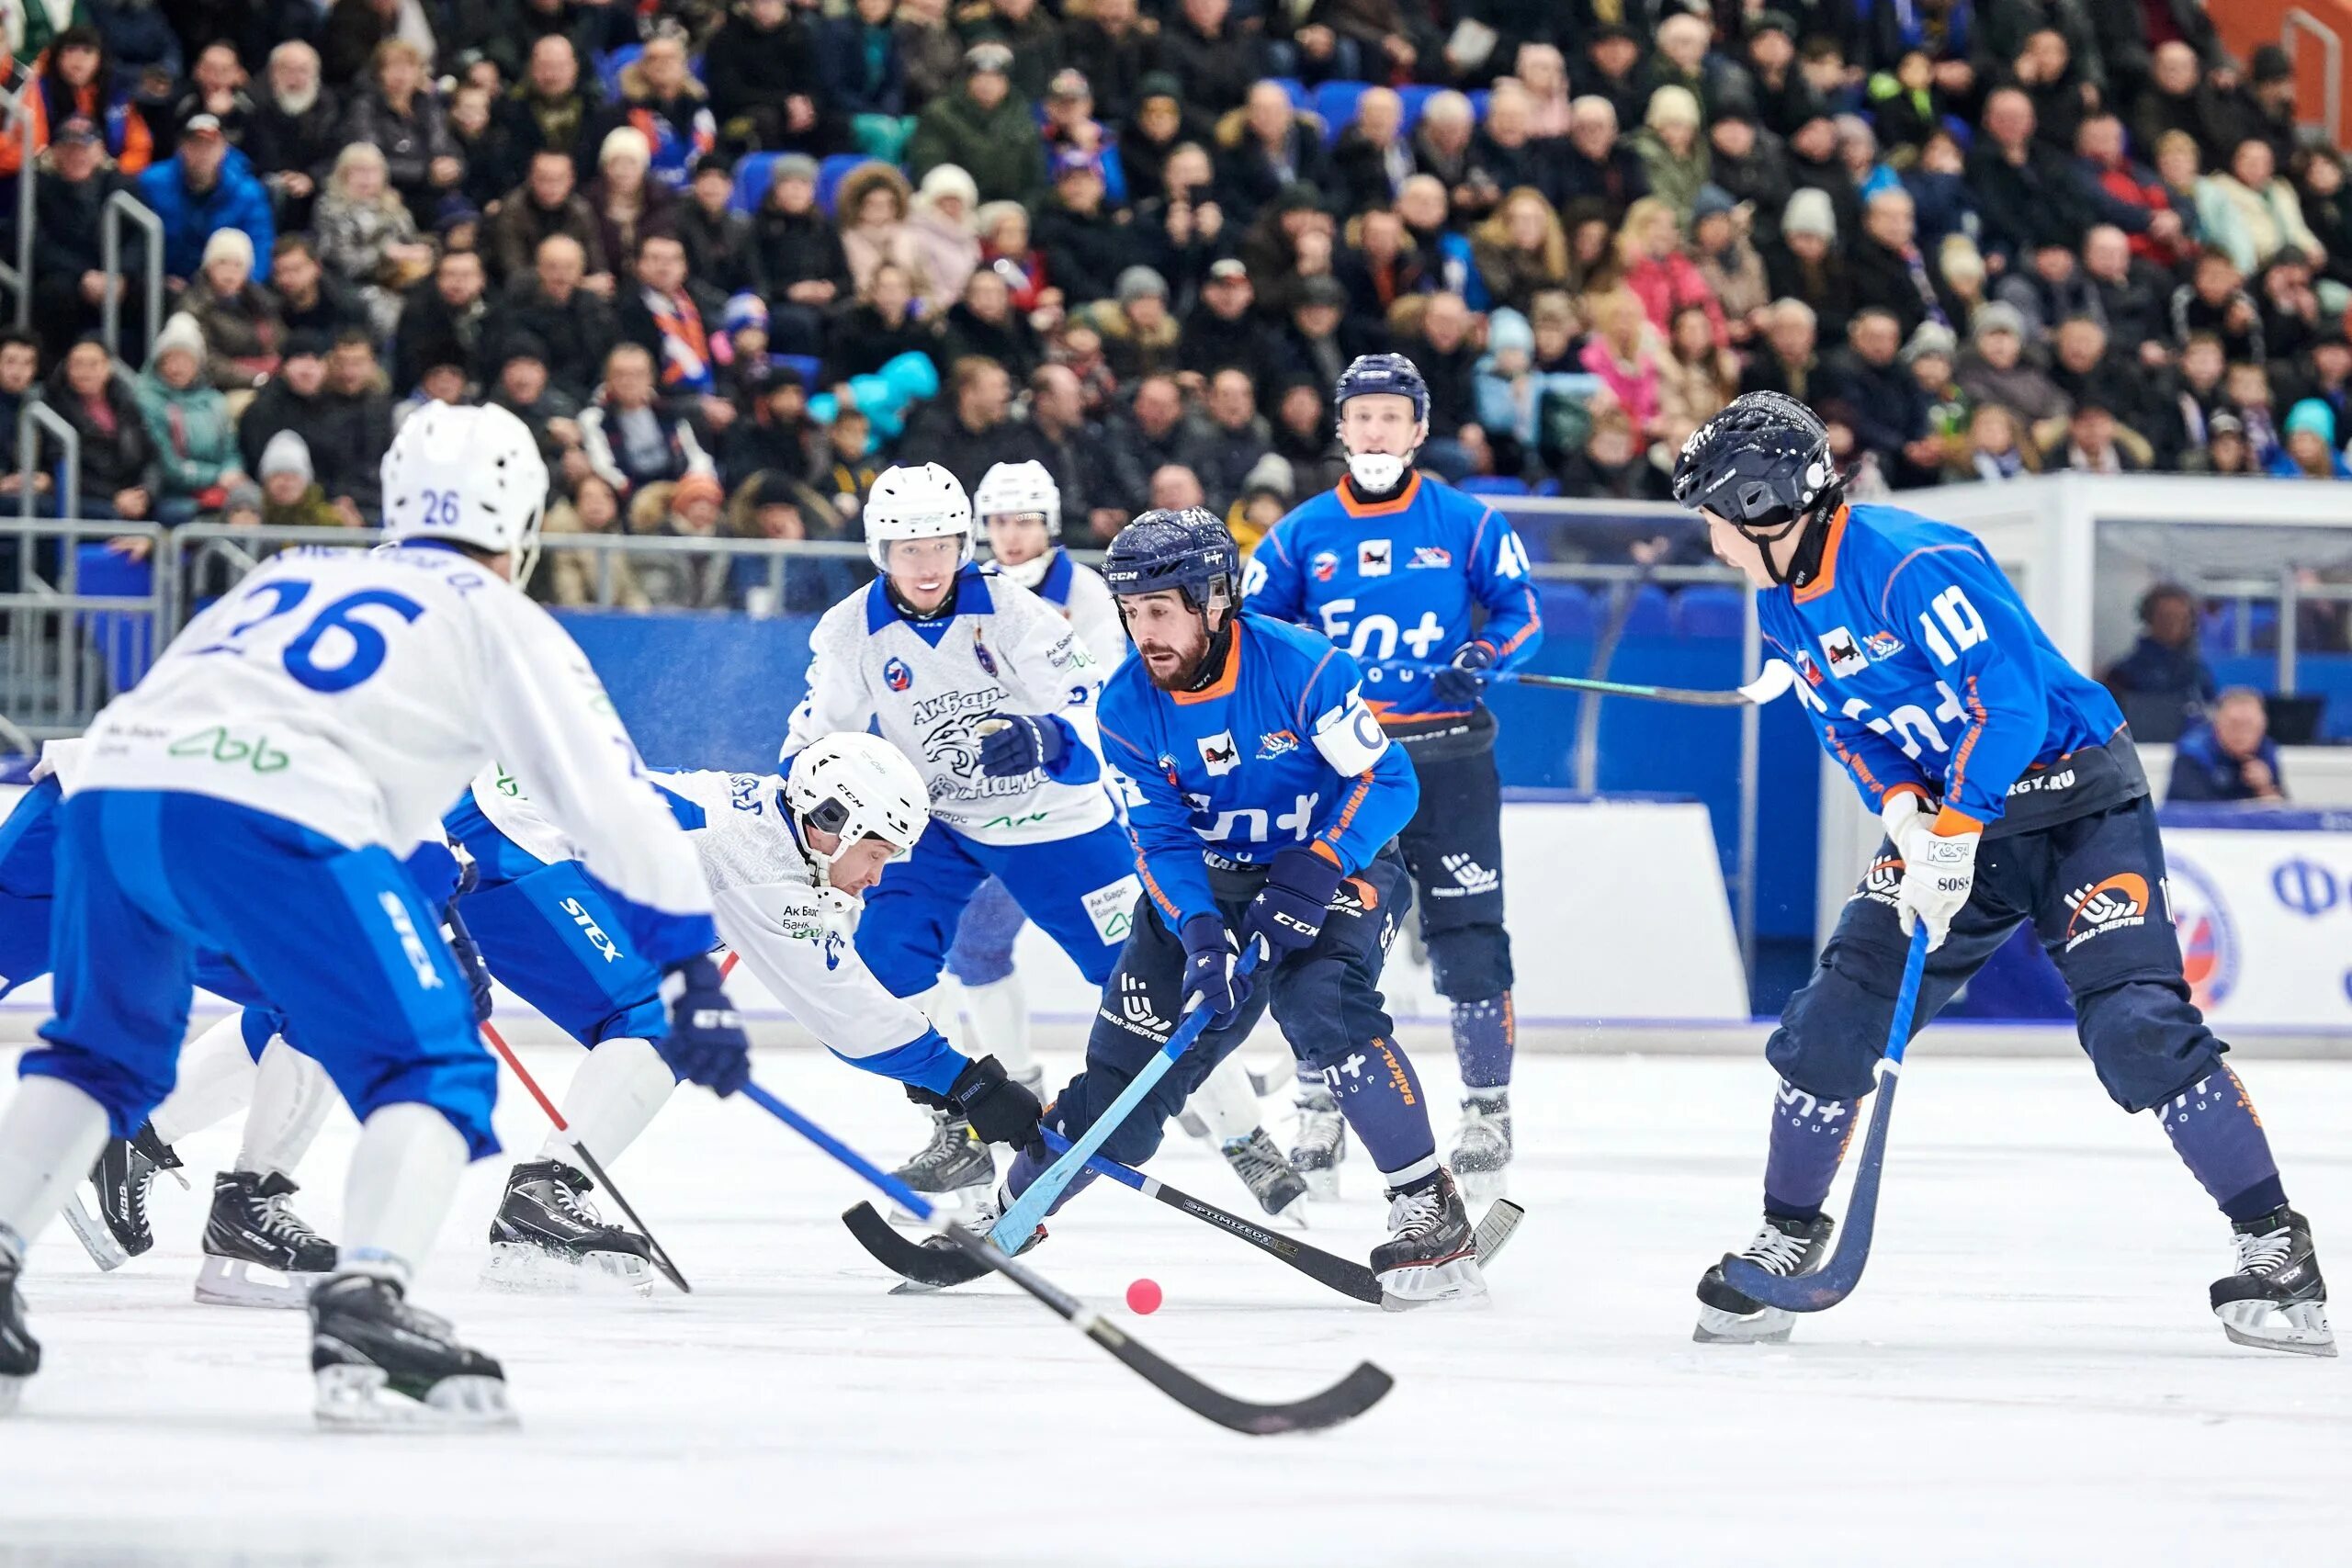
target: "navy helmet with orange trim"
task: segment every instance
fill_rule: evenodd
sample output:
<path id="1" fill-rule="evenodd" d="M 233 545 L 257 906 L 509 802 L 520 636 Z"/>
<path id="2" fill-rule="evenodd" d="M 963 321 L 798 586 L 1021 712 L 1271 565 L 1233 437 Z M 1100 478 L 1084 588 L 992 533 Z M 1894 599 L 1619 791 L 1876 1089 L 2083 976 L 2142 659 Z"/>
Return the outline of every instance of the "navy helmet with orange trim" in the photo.
<path id="1" fill-rule="evenodd" d="M 1761 391 L 1744 394 L 1700 425 L 1682 446 L 1673 474 L 1673 497 L 1683 506 L 1720 517 L 1758 546 L 1769 546 L 1785 536 L 1785 530 L 1833 507 L 1844 491 L 1823 421 L 1801 401 L 1780 392 Z M 1773 570 L 1770 549 L 1764 549 L 1767 570 Z"/>
<path id="2" fill-rule="evenodd" d="M 1102 561 L 1102 576 L 1114 595 L 1124 597 L 1176 590 L 1195 611 L 1231 606 L 1238 604 L 1239 550 L 1225 524 L 1203 508 L 1153 509 L 1137 515 L 1114 538 Z"/>

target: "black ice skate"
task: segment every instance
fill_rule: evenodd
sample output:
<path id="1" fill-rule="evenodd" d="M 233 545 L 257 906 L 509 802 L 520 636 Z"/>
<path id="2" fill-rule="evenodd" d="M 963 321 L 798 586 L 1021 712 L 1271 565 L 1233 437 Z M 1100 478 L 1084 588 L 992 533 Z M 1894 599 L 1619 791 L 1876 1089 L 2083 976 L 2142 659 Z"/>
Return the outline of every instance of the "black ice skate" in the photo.
<path id="1" fill-rule="evenodd" d="M 2306 1355 L 2335 1356 L 2337 1352 L 2324 1313 L 2326 1295 L 2307 1221 L 2290 1207 L 2283 1206 L 2270 1214 L 2233 1225 L 2236 1270 L 2211 1285 L 2211 1304 L 2230 1340 L 2240 1345 Z"/>
<path id="2" fill-rule="evenodd" d="M 1759 1303 L 1728 1286 L 1720 1262 L 1704 1272 L 1696 1292 L 1702 1306 L 1692 1337 L 1699 1343 L 1786 1343 L 1792 1329 L 1794 1314 Z M 1756 1235 L 1739 1255 L 1774 1275 L 1787 1277 L 1813 1271 L 1824 1262 L 1836 1221 L 1821 1214 L 1811 1221 L 1767 1216 Z"/>
<path id="3" fill-rule="evenodd" d="M 464 1427 L 514 1425 L 515 1417 L 507 1404 L 503 1371 L 498 1361 L 456 1341 L 449 1323 L 406 1304 L 402 1286 L 372 1276 L 336 1273 L 319 1284 L 311 1296 L 315 1416 L 329 1427 Z"/>
<path id="4" fill-rule="evenodd" d="M 1463 1102 L 1463 1117 L 1456 1134 L 1456 1143 L 1446 1164 L 1461 1183 L 1466 1201 L 1484 1204 L 1507 1196 L 1507 1172 L 1513 1153 L 1511 1116 L 1508 1089 L 1471 1090 Z"/>
<path id="5" fill-rule="evenodd" d="M 1487 1294 L 1479 1262 L 1476 1235 L 1453 1176 L 1442 1168 L 1431 1185 L 1417 1192 L 1392 1193 L 1388 1222 L 1392 1239 L 1374 1248 L 1368 1260 L 1387 1299 L 1385 1304 L 1403 1308 L 1438 1302 L 1480 1300 Z"/>
<path id="6" fill-rule="evenodd" d="M 947 1109 L 932 1109 L 933 1131 L 929 1144 L 893 1173 L 897 1179 L 940 1207 L 960 1214 L 969 1213 L 988 1196 L 995 1182 L 996 1171 L 991 1150 L 973 1134 L 968 1121 Z M 900 1210 L 893 1212 L 893 1220 L 904 1224 L 920 1224 L 916 1217 Z"/>
<path id="7" fill-rule="evenodd" d="M 1298 1125 L 1295 1140 L 1287 1158 L 1306 1186 L 1309 1196 L 1317 1201 L 1333 1201 L 1339 1197 L 1338 1168 L 1346 1153 L 1345 1122 L 1330 1090 L 1318 1080 L 1311 1085 L 1301 1082 L 1297 1100 Z"/>
<path id="8" fill-rule="evenodd" d="M 491 1228 L 492 1255 L 484 1283 L 517 1290 L 571 1290 L 597 1278 L 617 1280 L 642 1295 L 651 1291 L 650 1247 L 645 1236 L 607 1222 L 584 1199 L 595 1185 L 586 1175 L 561 1161 L 544 1159 L 520 1164 L 512 1170 L 503 1201 Z"/>
<path id="9" fill-rule="evenodd" d="M 953 1217 L 957 1224 L 976 1236 L 986 1238 L 1012 1200 L 1001 1188 L 984 1188 L 966 1213 Z M 893 1295 L 927 1294 L 944 1287 L 913 1279 L 904 1279 L 890 1291 Z M 925 1236 L 919 1245 L 925 1250 L 961 1253 L 955 1244 L 944 1235 L 933 1234 Z M 1041 1223 L 1018 1248 L 1012 1249 L 1014 1257 L 1028 1253 L 1046 1238 L 1046 1227 Z"/>
<path id="10" fill-rule="evenodd" d="M 171 1171 L 185 1190 L 188 1185 L 176 1153 L 158 1137 L 151 1124 L 142 1124 L 130 1140 L 109 1139 L 93 1168 L 89 1180 L 96 1190 L 96 1217 L 78 1191 L 69 1197 L 62 1213 L 72 1229 L 100 1270 L 111 1270 L 153 1248 L 153 1237 L 147 1215 L 147 1200 L 157 1171 Z"/>
<path id="11" fill-rule="evenodd" d="M 17 1286 L 20 1268 L 13 1253 L 0 1245 L 0 1417 L 10 1414 L 17 1406 L 25 1382 L 40 1370 L 41 1348 L 30 1334 L 24 1320 L 22 1300 Z"/>
<path id="12" fill-rule="evenodd" d="M 1305 1222 L 1304 1201 L 1308 1188 L 1261 1126 L 1245 1137 L 1224 1144 L 1220 1152 L 1267 1215 Z"/>
<path id="13" fill-rule="evenodd" d="M 194 1292 L 196 1301 L 206 1303 L 271 1308 L 303 1307 L 313 1286 L 336 1268 L 337 1250 L 288 1208 L 286 1201 L 299 1187 L 285 1175 L 239 1171 L 219 1173 L 202 1245 L 205 1258 Z"/>

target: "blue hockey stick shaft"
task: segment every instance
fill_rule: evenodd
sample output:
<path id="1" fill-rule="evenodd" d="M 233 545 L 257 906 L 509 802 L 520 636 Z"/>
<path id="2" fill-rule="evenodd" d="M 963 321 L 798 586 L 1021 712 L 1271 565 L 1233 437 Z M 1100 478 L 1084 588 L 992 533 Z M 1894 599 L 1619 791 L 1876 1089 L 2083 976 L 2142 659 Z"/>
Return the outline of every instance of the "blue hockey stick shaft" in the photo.
<path id="1" fill-rule="evenodd" d="M 1209 1027 L 1212 1016 L 1205 1006 L 1197 1006 L 1181 1021 L 1168 1041 L 1096 1121 L 1010 1206 L 990 1232 L 989 1239 L 1007 1252 L 1017 1252 L 1093 1155 L 1195 1040 Z M 1254 943 L 1241 956 L 1234 971 L 1236 977 L 1246 977 L 1256 968 L 1261 949 Z"/>
<path id="2" fill-rule="evenodd" d="M 1923 977 L 1928 938 L 1924 920 L 1914 931 L 1893 1016 L 1871 1122 L 1861 1152 L 1843 1231 L 1826 1265 L 1811 1274 L 1776 1276 L 1744 1258 L 1726 1258 L 1724 1266 L 1725 1282 L 1735 1290 L 1770 1306 L 1798 1313 L 1818 1312 L 1839 1303 L 1855 1289 L 1869 1259 L 1892 1111 Z"/>
<path id="3" fill-rule="evenodd" d="M 754 1082 L 746 1082 L 741 1093 L 891 1198 L 899 1207 L 926 1224 L 933 1224 L 937 1213 L 931 1201 L 778 1099 Z"/>

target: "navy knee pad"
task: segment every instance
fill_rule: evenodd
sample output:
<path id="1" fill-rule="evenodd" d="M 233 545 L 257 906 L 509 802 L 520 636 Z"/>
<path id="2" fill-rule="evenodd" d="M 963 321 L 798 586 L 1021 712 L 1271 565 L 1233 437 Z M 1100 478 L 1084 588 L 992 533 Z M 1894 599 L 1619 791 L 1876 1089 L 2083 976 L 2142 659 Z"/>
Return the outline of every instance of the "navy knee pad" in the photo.
<path id="1" fill-rule="evenodd" d="M 1768 1060 L 1787 1084 L 1826 1100 L 1852 1100 L 1867 1094 L 1874 1085 L 1876 1069 L 1893 1017 L 1894 996 L 1866 984 L 1860 974 L 1864 961 L 1844 947 L 1833 943 L 1810 981 L 1791 998 L 1767 1046 Z"/>
<path id="2" fill-rule="evenodd" d="M 2222 1046 L 2203 1021 L 2183 981 L 2176 976 L 2142 976 L 2075 998 L 2079 1038 L 2109 1097 L 2123 1110 L 2135 1113 L 2167 1101 L 2186 1087 L 2219 1072 Z"/>
<path id="3" fill-rule="evenodd" d="M 1430 931 L 1426 938 L 1436 990 L 1452 1001 L 1476 1001 L 1500 995 L 1512 987 L 1515 979 L 1508 934 L 1499 922 Z"/>

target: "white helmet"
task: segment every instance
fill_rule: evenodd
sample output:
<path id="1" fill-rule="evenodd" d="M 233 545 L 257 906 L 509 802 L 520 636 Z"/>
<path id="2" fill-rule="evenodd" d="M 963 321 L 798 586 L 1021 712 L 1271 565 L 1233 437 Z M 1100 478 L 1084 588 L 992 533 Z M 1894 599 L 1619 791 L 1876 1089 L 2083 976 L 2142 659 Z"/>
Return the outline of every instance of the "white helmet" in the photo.
<path id="1" fill-rule="evenodd" d="M 1034 459 L 1014 463 L 997 463 L 987 471 L 974 493 L 974 507 L 983 526 L 991 516 L 1038 514 L 1043 518 L 1049 540 L 1058 541 L 1061 534 L 1060 492 L 1052 473 L 1040 462 Z M 996 570 L 1027 588 L 1037 589 L 1052 562 L 1054 552 L 1050 547 L 1030 559 L 1017 563 L 996 562 Z"/>
<path id="2" fill-rule="evenodd" d="M 876 734 L 844 731 L 821 738 L 792 757 L 786 775 L 786 804 L 797 821 L 837 836 L 843 847 L 868 837 L 880 839 L 902 853 L 912 848 L 930 820 L 928 795 L 922 775 L 902 752 Z M 828 873 L 832 856 L 813 850 L 808 852 Z"/>
<path id="3" fill-rule="evenodd" d="M 517 583 L 526 579 L 537 556 L 540 523 L 549 486 L 548 473 L 530 431 L 513 412 L 492 405 L 469 407 L 427 402 L 406 418 L 381 463 L 382 525 L 388 543 L 443 539 L 515 558 Z"/>
<path id="4" fill-rule="evenodd" d="M 971 562 L 974 555 L 974 515 L 971 502 L 955 475 L 936 462 L 915 467 L 895 466 L 884 471 L 876 480 L 865 503 L 864 518 L 869 554 L 877 568 L 887 570 L 888 545 L 896 541 L 957 536 L 963 540 L 958 566 Z"/>

